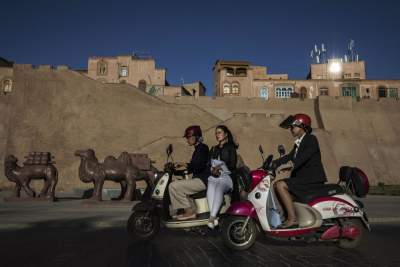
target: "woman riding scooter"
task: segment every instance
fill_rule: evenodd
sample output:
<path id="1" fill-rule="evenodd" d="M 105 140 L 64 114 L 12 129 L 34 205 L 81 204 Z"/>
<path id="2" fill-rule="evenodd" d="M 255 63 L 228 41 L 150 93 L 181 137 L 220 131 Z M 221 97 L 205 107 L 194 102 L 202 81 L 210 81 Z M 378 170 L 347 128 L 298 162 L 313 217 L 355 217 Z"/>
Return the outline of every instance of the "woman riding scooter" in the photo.
<path id="1" fill-rule="evenodd" d="M 234 141 L 231 131 L 224 125 L 220 125 L 216 127 L 215 134 L 218 144 L 212 148 L 210 152 L 211 156 L 211 175 L 208 179 L 207 199 L 210 211 L 210 215 L 208 225 L 209 228 L 214 229 L 214 227 L 218 225 L 217 215 L 221 207 L 225 193 L 232 189 L 237 189 L 235 175 L 237 160 L 237 151 L 236 153 L 237 146 Z M 238 190 L 234 190 L 233 195 L 233 200 L 237 200 L 238 197 L 235 198 L 235 194 Z"/>
<path id="2" fill-rule="evenodd" d="M 207 145 L 202 142 L 202 132 L 200 126 L 195 125 L 189 127 L 186 129 L 183 137 L 185 137 L 189 146 L 194 146 L 195 149 L 193 153 L 190 163 L 175 163 L 175 169 L 183 168 L 193 175 L 193 179 L 187 180 L 179 180 L 172 182 L 169 186 L 169 192 L 172 208 L 173 210 L 184 209 L 185 213 L 173 217 L 178 220 L 187 220 L 196 218 L 196 214 L 191 207 L 190 201 L 187 196 L 202 191 L 206 189 L 207 181 L 210 174 L 208 166 L 209 156 L 209 149 Z"/>
<path id="3" fill-rule="evenodd" d="M 286 221 L 278 228 L 294 228 L 298 227 L 298 223 L 293 202 L 292 195 L 296 198 L 300 198 L 310 190 L 317 189 L 322 186 L 327 181 L 325 172 L 322 163 L 320 150 L 317 138 L 311 134 L 312 130 L 311 125 L 311 118 L 305 114 L 298 114 L 290 116 L 281 123 L 280 127 L 290 130 L 293 137 L 296 138 L 294 147 L 290 153 L 273 162 L 274 169 L 292 160 L 293 166 L 290 177 L 279 181 L 275 184 L 275 188 L 278 194 L 279 200 L 284 207 L 287 214 Z"/>

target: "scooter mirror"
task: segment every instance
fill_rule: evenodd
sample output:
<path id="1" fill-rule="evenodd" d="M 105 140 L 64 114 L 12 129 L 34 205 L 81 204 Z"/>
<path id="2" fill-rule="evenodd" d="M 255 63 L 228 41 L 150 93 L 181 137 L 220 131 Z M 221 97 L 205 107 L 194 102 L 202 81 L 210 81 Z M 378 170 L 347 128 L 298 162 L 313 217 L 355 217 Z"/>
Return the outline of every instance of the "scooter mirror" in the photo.
<path id="1" fill-rule="evenodd" d="M 261 145 L 259 145 L 259 151 L 261 154 L 265 154 L 264 153 L 263 149 Z"/>
<path id="2" fill-rule="evenodd" d="M 285 149 L 283 145 L 281 144 L 279 145 L 278 146 L 278 152 L 280 155 L 281 156 L 285 155 L 286 151 L 285 153 Z"/>
<path id="3" fill-rule="evenodd" d="M 273 155 L 269 155 L 265 161 L 263 163 L 263 169 L 267 169 L 266 170 L 270 169 L 270 166 L 273 159 Z"/>
<path id="4" fill-rule="evenodd" d="M 173 151 L 173 147 L 172 144 L 169 144 L 166 150 L 167 155 L 170 156 L 171 155 Z"/>

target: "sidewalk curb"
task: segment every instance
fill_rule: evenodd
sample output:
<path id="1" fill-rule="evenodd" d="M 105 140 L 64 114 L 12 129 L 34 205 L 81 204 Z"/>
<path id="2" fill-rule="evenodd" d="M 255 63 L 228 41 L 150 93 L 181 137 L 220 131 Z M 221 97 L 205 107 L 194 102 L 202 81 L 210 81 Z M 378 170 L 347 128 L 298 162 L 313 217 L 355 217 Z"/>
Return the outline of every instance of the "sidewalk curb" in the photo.
<path id="1" fill-rule="evenodd" d="M 396 222 L 400 222 L 400 217 L 375 217 L 373 218 L 369 218 L 369 223 L 385 223 Z"/>

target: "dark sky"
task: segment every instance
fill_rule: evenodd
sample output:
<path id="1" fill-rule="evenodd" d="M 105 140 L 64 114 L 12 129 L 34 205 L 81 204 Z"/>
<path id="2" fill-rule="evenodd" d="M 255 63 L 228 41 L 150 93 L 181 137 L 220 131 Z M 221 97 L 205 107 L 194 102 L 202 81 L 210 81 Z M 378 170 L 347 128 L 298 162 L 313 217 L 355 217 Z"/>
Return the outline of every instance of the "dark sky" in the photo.
<path id="1" fill-rule="evenodd" d="M 110 56 L 140 52 L 149 52 L 155 58 L 158 67 L 167 68 L 167 79 L 172 84 L 179 84 L 182 76 L 185 82 L 201 80 L 206 86 L 210 94 L 212 90 L 212 66 L 217 59 L 248 60 L 255 64 L 268 66 L 270 73 L 288 73 L 290 78 L 301 79 L 306 77 L 310 61 L 309 54 L 314 44 L 326 43 L 329 56 L 342 56 L 345 52 L 349 39 L 354 39 L 361 58 L 367 62 L 367 76 L 371 79 L 400 78 L 400 1 L 378 0 L 306 0 L 254 1 L 248 0 L 232 1 L 167 1 L 99 1 L 55 1 L 2 1 L 0 20 L 0 56 L 18 63 L 68 65 L 73 68 L 87 68 L 87 60 L 89 56 Z"/>

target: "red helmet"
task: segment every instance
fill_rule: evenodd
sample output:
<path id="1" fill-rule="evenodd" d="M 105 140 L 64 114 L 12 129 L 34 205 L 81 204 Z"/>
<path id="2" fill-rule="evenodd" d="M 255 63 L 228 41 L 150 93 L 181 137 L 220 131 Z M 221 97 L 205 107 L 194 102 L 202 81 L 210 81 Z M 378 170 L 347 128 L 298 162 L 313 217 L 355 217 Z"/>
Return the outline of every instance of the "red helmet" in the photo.
<path id="1" fill-rule="evenodd" d="M 192 125 L 187 128 L 186 129 L 184 133 L 184 136 L 182 137 L 189 137 L 193 136 L 198 137 L 202 137 L 202 131 L 200 127 L 201 126 L 196 125 Z"/>
<path id="2" fill-rule="evenodd" d="M 311 119 L 308 115 L 304 114 L 294 114 L 296 115 L 291 115 L 286 118 L 279 126 L 286 129 L 290 127 L 291 126 L 296 126 L 302 128 L 308 132 L 311 133 L 312 130 L 311 125 Z"/>
<path id="3" fill-rule="evenodd" d="M 302 128 L 307 127 L 311 127 L 311 119 L 308 115 L 304 114 L 296 114 L 292 117 L 294 117 L 294 121 L 292 123 L 293 126 L 297 126 Z"/>

